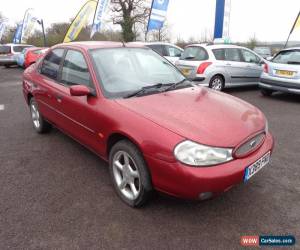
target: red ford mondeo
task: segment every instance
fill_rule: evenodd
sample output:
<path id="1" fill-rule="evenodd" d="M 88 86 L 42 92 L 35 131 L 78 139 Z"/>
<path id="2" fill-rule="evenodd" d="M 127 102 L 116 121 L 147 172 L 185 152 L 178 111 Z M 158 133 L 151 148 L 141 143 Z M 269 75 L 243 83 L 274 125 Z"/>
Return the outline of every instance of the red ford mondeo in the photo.
<path id="1" fill-rule="evenodd" d="M 253 106 L 235 97 L 203 87 L 193 85 L 168 61 L 150 49 L 142 46 L 110 42 L 79 42 L 59 45 L 51 48 L 43 58 L 25 71 L 23 79 L 23 90 L 26 101 L 30 108 L 34 129 L 39 133 L 47 132 L 54 126 L 81 143 L 108 162 L 112 181 L 117 193 L 124 202 L 133 207 L 141 206 L 148 198 L 153 189 L 181 198 L 204 200 L 215 196 L 242 182 L 246 182 L 269 162 L 274 140 L 268 130 L 268 123 L 262 112 Z"/>

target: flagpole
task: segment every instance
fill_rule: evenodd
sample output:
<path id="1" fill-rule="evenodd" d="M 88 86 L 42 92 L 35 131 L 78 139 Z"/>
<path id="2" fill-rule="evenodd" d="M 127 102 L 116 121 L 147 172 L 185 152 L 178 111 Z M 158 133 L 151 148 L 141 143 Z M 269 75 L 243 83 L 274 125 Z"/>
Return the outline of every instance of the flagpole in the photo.
<path id="1" fill-rule="evenodd" d="M 147 37 L 149 25 L 149 22 L 151 17 L 154 1 L 155 0 L 152 0 L 151 7 L 148 20 L 147 27 L 145 34 L 145 42 L 147 42 Z"/>
<path id="2" fill-rule="evenodd" d="M 93 18 L 92 28 L 91 32 L 92 32 L 94 24 L 95 18 L 97 11 L 99 3 L 100 0 L 98 0 L 97 3 L 95 10 L 95 12 Z M 91 40 L 93 36 L 91 36 L 90 38 Z"/>
<path id="3" fill-rule="evenodd" d="M 287 45 L 290 37 L 295 27 L 298 20 L 299 17 L 300 19 L 300 10 L 296 18 L 291 30 L 289 34 L 285 44 L 284 47 L 285 49 Z"/>

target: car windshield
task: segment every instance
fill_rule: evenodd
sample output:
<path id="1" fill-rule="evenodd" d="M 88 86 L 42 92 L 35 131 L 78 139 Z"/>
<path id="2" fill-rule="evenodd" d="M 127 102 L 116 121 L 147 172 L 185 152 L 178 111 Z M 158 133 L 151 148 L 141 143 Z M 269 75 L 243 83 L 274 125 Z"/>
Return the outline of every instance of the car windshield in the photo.
<path id="1" fill-rule="evenodd" d="M 171 64 L 166 60 L 150 49 L 146 48 L 130 48 L 122 47 L 124 48 L 100 49 L 96 49 L 90 50 L 91 56 L 98 75 L 99 81 L 106 97 L 111 98 L 116 98 L 125 97 L 145 87 L 157 84 L 168 85 L 171 83 L 179 82 L 185 79 L 183 75 Z"/>
<path id="2" fill-rule="evenodd" d="M 185 49 L 180 58 L 182 60 L 200 61 L 206 60 L 208 59 L 208 55 L 205 49 L 201 47 L 200 47 L 193 46 L 185 48 Z"/>
<path id="3" fill-rule="evenodd" d="M 11 47 L 9 46 L 0 46 L 0 54 L 10 54 L 11 52 Z"/>
<path id="4" fill-rule="evenodd" d="M 276 55 L 272 61 L 272 62 L 284 64 L 300 64 L 300 50 L 298 49 L 296 50 L 285 50 L 280 52 Z"/>

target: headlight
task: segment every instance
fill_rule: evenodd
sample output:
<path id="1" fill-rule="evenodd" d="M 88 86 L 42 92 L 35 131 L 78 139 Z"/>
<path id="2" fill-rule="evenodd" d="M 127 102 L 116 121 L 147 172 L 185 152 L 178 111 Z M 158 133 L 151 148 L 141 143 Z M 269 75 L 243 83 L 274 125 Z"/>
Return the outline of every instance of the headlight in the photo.
<path id="1" fill-rule="evenodd" d="M 228 148 L 223 148 L 211 147 L 203 145 L 190 141 L 186 140 L 176 146 L 174 150 L 174 154 L 177 159 L 181 162 L 188 165 L 195 166 L 207 166 L 214 165 L 226 162 L 232 160 L 232 149 Z"/>

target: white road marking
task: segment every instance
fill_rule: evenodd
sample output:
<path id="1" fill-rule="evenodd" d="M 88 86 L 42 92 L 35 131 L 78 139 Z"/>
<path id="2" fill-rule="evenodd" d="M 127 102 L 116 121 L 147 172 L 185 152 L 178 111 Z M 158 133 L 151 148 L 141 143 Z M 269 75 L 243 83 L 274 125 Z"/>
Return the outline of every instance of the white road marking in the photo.
<path id="1" fill-rule="evenodd" d="M 3 111 L 5 108 L 6 107 L 2 104 L 0 104 L 0 111 Z"/>

